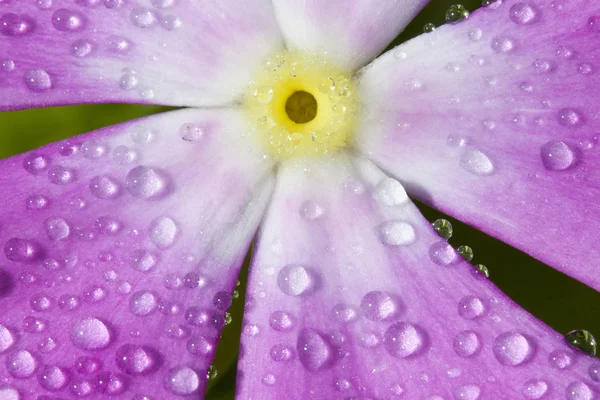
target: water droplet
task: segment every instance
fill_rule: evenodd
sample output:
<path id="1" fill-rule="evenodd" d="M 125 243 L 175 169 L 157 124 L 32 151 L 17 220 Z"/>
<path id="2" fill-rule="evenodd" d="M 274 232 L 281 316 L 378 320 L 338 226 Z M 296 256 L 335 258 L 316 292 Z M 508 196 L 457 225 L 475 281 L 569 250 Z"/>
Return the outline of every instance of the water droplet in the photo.
<path id="1" fill-rule="evenodd" d="M 187 395 L 196 392 L 200 386 L 200 380 L 196 372 L 190 368 L 186 367 L 176 367 L 169 370 L 165 379 L 165 385 L 168 390 L 177 395 Z"/>
<path id="2" fill-rule="evenodd" d="M 15 65 L 14 61 L 10 60 L 2 60 L 0 63 L 0 70 L 2 70 L 4 72 L 10 72 L 14 70 L 15 66 Z"/>
<path id="3" fill-rule="evenodd" d="M 474 265 L 475 272 L 474 270 L 475 275 L 477 275 L 481 276 L 485 278 L 489 278 L 489 271 L 487 267 L 485 265 L 481 264 L 478 264 Z"/>
<path id="4" fill-rule="evenodd" d="M 594 67 L 592 64 L 588 63 L 580 63 L 579 65 L 578 63 L 577 70 L 578 72 L 583 75 L 589 75 L 593 73 L 594 71 Z"/>
<path id="5" fill-rule="evenodd" d="M 589 331 L 585 330 L 573 330 L 565 335 L 565 339 L 568 344 L 574 348 L 579 350 L 586 354 L 593 356 L 596 354 L 597 347 L 597 343 L 594 337 Z"/>
<path id="6" fill-rule="evenodd" d="M 46 208 L 48 204 L 48 201 L 44 196 L 40 195 L 33 195 L 28 198 L 26 202 L 27 206 L 28 209 L 33 210 L 37 210 Z"/>
<path id="7" fill-rule="evenodd" d="M 283 311 L 276 311 L 271 314 L 269 321 L 270 326 L 274 330 L 283 332 L 290 331 L 295 327 L 295 318 L 290 314 Z"/>
<path id="8" fill-rule="evenodd" d="M 218 372 L 217 368 L 213 365 L 210 365 L 208 368 L 206 376 L 207 380 L 214 380 L 218 376 Z"/>
<path id="9" fill-rule="evenodd" d="M 526 399 L 539 399 L 543 397 L 547 393 L 548 389 L 548 385 L 545 381 L 537 379 L 532 379 L 525 382 L 523 386 L 522 393 Z"/>
<path id="10" fill-rule="evenodd" d="M 106 43 L 108 50 L 114 53 L 124 54 L 128 52 L 132 46 L 132 43 L 127 39 L 123 37 L 115 35 L 112 35 L 107 38 Z"/>
<path id="11" fill-rule="evenodd" d="M 59 165 L 56 165 L 49 168 L 48 172 L 48 176 L 49 182 L 54 184 L 61 185 L 68 184 L 74 180 L 74 175 L 72 171 L 66 168 Z"/>
<path id="12" fill-rule="evenodd" d="M 190 272 L 184 276 L 184 278 L 183 282 L 185 287 L 192 289 L 205 287 L 208 283 L 208 282 L 207 278 L 203 276 L 198 273 L 192 272 Z"/>
<path id="13" fill-rule="evenodd" d="M 460 256 L 465 260 L 467 261 L 471 261 L 472 260 L 474 255 L 471 247 L 464 245 L 458 247 L 457 251 Z"/>
<path id="14" fill-rule="evenodd" d="M 564 369 L 570 367 L 573 362 L 573 356 L 569 352 L 561 350 L 555 350 L 550 353 L 548 359 L 551 366 L 558 369 Z"/>
<path id="15" fill-rule="evenodd" d="M 591 379 L 596 382 L 600 382 L 600 363 L 598 362 L 593 362 L 589 367 L 588 372 Z"/>
<path id="16" fill-rule="evenodd" d="M 478 318 L 484 315 L 486 309 L 484 304 L 482 300 L 475 296 L 464 296 L 460 301 L 458 305 L 458 312 L 460 316 L 464 318 L 469 320 Z"/>
<path id="17" fill-rule="evenodd" d="M 136 270 L 142 272 L 147 272 L 155 266 L 157 262 L 157 257 L 153 254 L 143 249 L 136 249 L 132 254 L 130 261 L 130 265 Z"/>
<path id="18" fill-rule="evenodd" d="M 379 235 L 383 244 L 390 246 L 399 246 L 412 244 L 416 239 L 414 228 L 409 223 L 401 221 L 389 221 L 379 225 Z"/>
<path id="19" fill-rule="evenodd" d="M 299 296 L 310 291 L 314 285 L 314 281 L 309 270 L 301 265 L 286 265 L 278 272 L 277 283 L 280 290 L 287 295 L 292 296 Z"/>
<path id="20" fill-rule="evenodd" d="M 37 367 L 37 361 L 29 351 L 24 350 L 20 350 L 9 354 L 6 360 L 6 367 L 8 371 L 13 377 L 21 379 L 27 378 L 31 376 L 35 371 Z"/>
<path id="21" fill-rule="evenodd" d="M 588 31 L 595 33 L 600 33 L 600 16 L 590 16 L 587 21 L 587 25 Z"/>
<path id="22" fill-rule="evenodd" d="M 19 392 L 15 389 L 9 386 L 2 386 L 0 389 L 0 399 L 5 400 L 21 400 L 21 398 Z M 39 397 L 38 396 L 37 400 L 44 400 Z"/>
<path id="23" fill-rule="evenodd" d="M 331 349 L 328 343 L 320 334 L 313 330 L 305 328 L 301 330 L 297 340 L 297 350 L 298 358 L 303 366 L 309 371 L 314 372 L 324 368 L 330 362 L 331 354 Z"/>
<path id="24" fill-rule="evenodd" d="M 23 165 L 26 170 L 31 174 L 36 175 L 40 173 L 45 170 L 48 166 L 50 162 L 48 158 L 42 155 L 32 154 L 25 157 Z"/>
<path id="25" fill-rule="evenodd" d="M 584 118 L 582 114 L 578 111 L 574 109 L 568 108 L 561 108 L 557 113 L 557 117 L 559 124 L 565 127 L 578 127 L 584 124 Z"/>
<path id="26" fill-rule="evenodd" d="M 388 177 L 383 179 L 376 187 L 373 193 L 374 199 L 387 206 L 393 207 L 394 206 L 398 206 L 405 203 L 408 199 L 408 196 L 404 188 L 401 183 L 394 179 Z"/>
<path id="27" fill-rule="evenodd" d="M 60 31 L 67 32 L 76 32 L 80 31 L 84 29 L 86 24 L 85 18 L 83 14 L 77 11 L 70 10 L 62 8 L 55 11 L 52 16 L 52 23 L 55 28 Z"/>
<path id="28" fill-rule="evenodd" d="M 482 390 L 476 385 L 469 384 L 458 387 L 455 391 L 454 394 L 455 399 L 460 400 L 475 400 L 479 399 L 480 394 Z"/>
<path id="29" fill-rule="evenodd" d="M 145 375 L 155 371 L 159 366 L 159 362 L 158 353 L 154 350 L 148 347 L 130 344 L 126 344 L 121 346 L 117 349 L 115 358 L 118 368 L 124 372 L 133 375 Z"/>
<path id="30" fill-rule="evenodd" d="M 22 319 L 22 328 L 25 332 L 32 333 L 37 333 L 41 332 L 45 330 L 47 326 L 47 321 L 29 316 Z"/>
<path id="31" fill-rule="evenodd" d="M 39 293 L 32 296 L 30 300 L 30 305 L 33 310 L 38 312 L 42 312 L 50 310 L 54 304 L 54 300 L 50 297 L 43 293 Z"/>
<path id="32" fill-rule="evenodd" d="M 161 216 L 152 221 L 148 229 L 148 235 L 152 242 L 160 249 L 165 249 L 172 246 L 178 234 L 178 229 L 174 220 L 168 217 Z"/>
<path id="33" fill-rule="evenodd" d="M 52 86 L 52 81 L 50 76 L 45 70 L 41 69 L 31 69 L 26 72 L 24 76 L 24 81 L 26 85 L 31 91 L 38 92 L 44 91 L 50 89 Z"/>
<path id="34" fill-rule="evenodd" d="M 586 384 L 582 382 L 573 382 L 567 386 L 566 391 L 566 400 L 594 400 L 594 394 L 590 388 Z"/>
<path id="35" fill-rule="evenodd" d="M 129 73 L 122 75 L 119 81 L 119 87 L 123 90 L 130 90 L 134 88 L 138 85 L 139 81 L 139 80 L 136 74 L 132 73 Z"/>
<path id="36" fill-rule="evenodd" d="M 165 193 L 167 188 L 167 182 L 164 176 L 156 170 L 152 168 L 144 166 L 137 166 L 130 171 L 127 175 L 126 184 L 129 193 L 135 197 L 140 198 L 147 199 L 159 197 Z"/>
<path id="37" fill-rule="evenodd" d="M 282 362 L 291 360 L 295 357 L 295 353 L 293 348 L 287 346 L 282 344 L 277 344 L 272 347 L 270 351 L 270 355 L 272 360 L 278 362 Z"/>
<path id="38" fill-rule="evenodd" d="M 69 377 L 67 372 L 61 368 L 56 366 L 43 366 L 38 375 L 38 381 L 41 386 L 47 390 L 53 392 L 57 391 L 63 388 L 68 382 Z"/>
<path id="39" fill-rule="evenodd" d="M 77 296 L 69 295 L 62 295 L 59 299 L 58 304 L 60 309 L 64 311 L 72 311 L 78 308 L 79 308 L 80 304 L 79 298 Z"/>
<path id="40" fill-rule="evenodd" d="M 335 320 L 340 323 L 349 323 L 355 321 L 358 317 L 358 310 L 354 307 L 350 305 L 340 303 L 335 305 L 332 310 L 332 315 Z"/>
<path id="41" fill-rule="evenodd" d="M 4 249 L 4 253 L 8 260 L 16 262 L 29 262 L 34 261 L 39 258 L 40 252 L 38 246 L 33 242 L 28 240 L 17 238 L 13 238 L 8 240 L 5 244 Z"/>
<path id="42" fill-rule="evenodd" d="M 230 293 L 223 291 L 219 291 L 214 295 L 213 300 L 213 305 L 219 310 L 224 311 L 228 309 L 231 305 L 232 303 L 232 297 Z"/>
<path id="43" fill-rule="evenodd" d="M 461 357 L 470 357 L 477 353 L 481 347 L 481 344 L 478 336 L 475 332 L 471 331 L 464 331 L 456 335 L 453 343 L 454 349 L 457 355 Z"/>
<path id="44" fill-rule="evenodd" d="M 324 209 L 320 205 L 313 201 L 305 201 L 300 208 L 300 213 L 305 219 L 310 220 L 315 220 L 321 217 L 324 213 Z"/>
<path id="45" fill-rule="evenodd" d="M 110 343 L 111 339 L 111 335 L 106 325 L 98 319 L 92 317 L 88 317 L 79 320 L 72 326 L 70 334 L 73 344 L 78 347 L 85 350 L 98 350 L 106 348 Z"/>
<path id="46" fill-rule="evenodd" d="M 150 314 L 156 310 L 157 306 L 157 298 L 152 292 L 148 291 L 141 291 L 133 294 L 130 299 L 129 304 L 129 308 L 131 312 L 135 315 L 141 316 L 145 316 Z"/>
<path id="47" fill-rule="evenodd" d="M 138 153 L 134 150 L 128 148 L 127 146 L 122 145 L 117 147 L 113 150 L 113 159 L 118 163 L 123 165 L 128 164 L 135 162 L 138 158 Z"/>
<path id="48" fill-rule="evenodd" d="M 25 16 L 21 16 L 14 13 L 6 13 L 0 17 L 0 33 L 7 36 L 21 36 L 26 34 L 30 32 L 34 29 L 34 24 L 32 20 Z"/>
<path id="49" fill-rule="evenodd" d="M 208 311 L 195 306 L 194 306 L 187 309 L 185 314 L 185 318 L 188 324 L 195 326 L 204 326 L 208 324 L 212 317 L 212 316 Z"/>
<path id="50" fill-rule="evenodd" d="M 435 24 L 431 23 L 426 23 L 423 28 L 423 32 L 426 33 L 430 33 L 434 31 L 435 31 L 436 27 Z"/>
<path id="51" fill-rule="evenodd" d="M 165 29 L 170 31 L 175 30 L 179 28 L 183 25 L 183 21 L 178 16 L 172 15 L 165 15 L 167 16 L 163 16 L 160 20 L 160 25 Z"/>
<path id="52" fill-rule="evenodd" d="M 505 332 L 497 337 L 494 342 L 493 349 L 495 357 L 501 364 L 514 366 L 519 365 L 529 360 L 533 354 L 533 346 L 529 339 L 517 332 Z"/>
<path id="53" fill-rule="evenodd" d="M 445 15 L 445 19 L 447 23 L 456 23 L 461 21 L 465 19 L 469 16 L 469 11 L 462 5 L 459 4 L 450 6 Z"/>
<path id="54" fill-rule="evenodd" d="M 398 322 L 391 325 L 386 331 L 384 337 L 384 346 L 387 352 L 394 357 L 399 358 L 405 358 L 418 355 L 425 350 L 427 342 L 426 336 L 422 330 L 413 324 L 402 322 Z"/>
<path id="55" fill-rule="evenodd" d="M 202 357 L 209 356 L 213 354 L 215 350 L 214 344 L 206 338 L 202 336 L 197 337 L 189 339 L 186 344 L 186 347 L 189 353 L 197 356 Z"/>
<path id="56" fill-rule="evenodd" d="M 480 176 L 484 176 L 489 175 L 493 173 L 495 169 L 493 164 L 487 155 L 481 151 L 471 149 L 464 152 L 461 157 L 460 162 L 460 166 L 467 171 L 475 175 Z"/>
<path id="57" fill-rule="evenodd" d="M 544 144 L 541 148 L 541 156 L 544 167 L 549 170 L 560 171 L 567 169 L 575 164 L 577 160 L 577 158 L 575 150 L 565 143 L 561 141 L 551 141 Z"/>
<path id="58" fill-rule="evenodd" d="M 89 56 L 94 50 L 95 45 L 91 41 L 84 39 L 79 39 L 74 41 L 71 45 L 71 55 L 79 58 L 83 58 Z"/>
<path id="59" fill-rule="evenodd" d="M 505 37 L 496 37 L 492 39 L 491 43 L 491 47 L 494 52 L 499 53 L 507 53 L 512 51 L 515 47 L 515 43 L 512 39 Z"/>
<path id="60" fill-rule="evenodd" d="M 4 353 L 14 345 L 16 339 L 14 335 L 11 330 L 10 330 L 5 326 L 1 324 L 0 325 L 0 354 Z"/>
<path id="61" fill-rule="evenodd" d="M 193 123 L 185 123 L 179 128 L 179 133 L 182 139 L 186 141 L 192 142 L 200 140 L 204 135 L 203 129 L 199 126 Z"/>
<path id="62" fill-rule="evenodd" d="M 536 20 L 537 14 L 536 10 L 531 6 L 524 3 L 520 2 L 512 5 L 509 11 L 510 20 L 519 25 L 532 23 Z"/>
<path id="63" fill-rule="evenodd" d="M 403 305 L 399 299 L 387 293 L 379 291 L 372 291 L 363 296 L 360 306 L 364 316 L 368 319 L 374 321 L 388 321 L 393 320 L 399 317 L 403 310 Z"/>
<path id="64" fill-rule="evenodd" d="M 131 11 L 130 15 L 130 19 L 133 24 L 138 27 L 143 28 L 147 28 L 151 27 L 156 24 L 157 20 L 156 14 L 152 11 L 148 9 L 144 8 L 136 8 Z"/>
<path id="65" fill-rule="evenodd" d="M 70 231 L 70 227 L 68 223 L 62 218 L 58 217 L 48 218 L 44 223 L 45 231 L 49 239 L 56 241 L 61 240 L 68 238 Z"/>
<path id="66" fill-rule="evenodd" d="M 444 241 L 440 241 L 435 243 L 430 247 L 429 254 L 433 262 L 439 265 L 449 265 L 454 262 L 455 262 L 457 258 L 457 254 L 453 247 L 448 243 Z"/>

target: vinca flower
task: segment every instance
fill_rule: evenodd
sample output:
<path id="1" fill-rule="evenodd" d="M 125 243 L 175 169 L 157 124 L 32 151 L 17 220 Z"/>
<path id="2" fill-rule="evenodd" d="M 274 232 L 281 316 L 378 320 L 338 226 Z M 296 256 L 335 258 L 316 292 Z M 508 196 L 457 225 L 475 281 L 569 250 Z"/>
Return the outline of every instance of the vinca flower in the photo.
<path id="1" fill-rule="evenodd" d="M 600 4 L 595 0 L 497 0 L 470 15 L 460 6 L 451 7 L 446 24 L 378 56 L 428 1 L 421 0 L 0 0 L 0 109 L 7 111 L 40 106 L 108 102 L 158 104 L 184 108 L 102 129 L 0 161 L 0 400 L 114 399 L 202 399 L 221 329 L 228 323 L 238 273 L 253 240 L 237 380 L 237 399 L 419 400 L 534 399 L 590 400 L 600 398 L 600 363 L 594 357 L 596 342 L 586 330 L 560 335 L 511 301 L 488 280 L 486 267 L 470 265 L 468 250 L 456 251 L 447 241 L 444 223 L 432 227 L 411 201 L 416 198 L 516 247 L 596 289 L 600 289 L 600 252 L 596 233 L 600 215 Z"/>

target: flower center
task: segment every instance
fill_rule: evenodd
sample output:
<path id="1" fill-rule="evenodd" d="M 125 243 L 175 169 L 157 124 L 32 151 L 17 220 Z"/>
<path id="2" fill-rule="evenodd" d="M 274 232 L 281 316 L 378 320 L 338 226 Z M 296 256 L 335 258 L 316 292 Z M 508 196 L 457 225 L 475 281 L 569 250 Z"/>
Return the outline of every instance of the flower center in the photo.
<path id="1" fill-rule="evenodd" d="M 271 155 L 280 160 L 301 156 L 328 155 L 346 146 L 351 142 L 357 111 L 357 103 L 353 84 L 349 74 L 322 57 L 295 51 L 287 52 L 273 54 L 265 62 L 254 80 L 250 82 L 249 90 L 244 101 L 246 112 L 252 123 L 253 132 Z"/>

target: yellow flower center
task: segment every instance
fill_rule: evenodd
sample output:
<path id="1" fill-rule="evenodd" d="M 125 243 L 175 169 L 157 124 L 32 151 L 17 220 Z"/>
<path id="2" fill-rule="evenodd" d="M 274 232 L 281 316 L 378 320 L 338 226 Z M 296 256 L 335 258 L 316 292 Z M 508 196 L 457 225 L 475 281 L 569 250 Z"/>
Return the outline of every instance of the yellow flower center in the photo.
<path id="1" fill-rule="evenodd" d="M 353 84 L 349 74 L 322 57 L 300 52 L 286 52 L 271 55 L 266 61 L 254 80 L 250 82 L 249 90 L 243 102 L 254 133 L 272 156 L 279 160 L 302 156 L 326 155 L 347 146 L 351 142 L 357 111 L 357 103 Z"/>

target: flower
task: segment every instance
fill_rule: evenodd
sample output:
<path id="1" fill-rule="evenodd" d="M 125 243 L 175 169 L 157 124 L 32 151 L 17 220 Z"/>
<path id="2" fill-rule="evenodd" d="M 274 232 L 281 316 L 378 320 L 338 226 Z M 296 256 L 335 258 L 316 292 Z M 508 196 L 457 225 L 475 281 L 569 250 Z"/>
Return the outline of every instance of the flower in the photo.
<path id="1" fill-rule="evenodd" d="M 0 231 L 0 398 L 113 397 L 148 399 L 200 398 L 244 255 L 258 229 L 248 286 L 237 398 L 243 399 L 428 399 L 539 398 L 594 399 L 600 390 L 600 364 L 584 354 L 595 352 L 595 343 L 586 331 L 574 331 L 565 339 L 509 300 L 438 235 L 410 201 L 408 194 L 497 236 L 595 288 L 600 288 L 596 223 L 600 220 L 598 167 L 600 10 L 592 1 L 499 0 L 468 17 L 459 6 L 449 11 L 449 20 L 462 22 L 436 29 L 385 54 L 365 67 L 427 1 L 365 0 L 225 0 L 208 2 L 95 0 L 22 2 L 2 0 L 0 4 L 0 109 L 91 102 L 141 102 L 193 107 L 110 127 L 2 161 Z"/>

